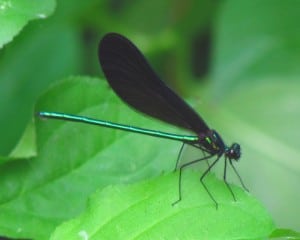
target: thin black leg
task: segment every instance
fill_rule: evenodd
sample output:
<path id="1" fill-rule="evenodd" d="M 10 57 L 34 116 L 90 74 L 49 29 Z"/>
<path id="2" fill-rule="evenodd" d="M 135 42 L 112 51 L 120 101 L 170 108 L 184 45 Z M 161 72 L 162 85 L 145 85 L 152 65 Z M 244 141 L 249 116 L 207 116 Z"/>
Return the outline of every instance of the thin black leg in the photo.
<path id="1" fill-rule="evenodd" d="M 204 177 L 206 176 L 209 171 L 210 173 L 211 168 L 217 163 L 220 158 L 220 156 L 218 156 L 216 160 L 212 163 L 202 175 L 200 179 L 201 182 L 203 186 L 207 192 L 211 199 L 212 199 L 216 206 L 216 209 L 218 209 L 218 204 L 217 202 L 206 186 L 203 181 Z"/>
<path id="2" fill-rule="evenodd" d="M 179 172 L 179 178 L 178 189 L 179 195 L 178 200 L 173 203 L 172 202 L 172 206 L 176 205 L 177 203 L 181 201 L 182 198 L 181 187 L 182 172 L 185 167 L 186 169 L 186 167 L 196 163 L 207 159 L 212 157 L 214 155 L 208 155 L 210 156 L 206 156 L 200 159 L 195 160 L 184 164 L 180 167 Z M 211 164 L 209 169 L 213 166 Z"/>
<path id="3" fill-rule="evenodd" d="M 177 170 L 178 164 L 182 154 L 183 149 L 185 145 L 184 141 L 182 144 L 177 158 L 175 167 L 174 172 Z"/>
<path id="4" fill-rule="evenodd" d="M 245 186 L 243 182 L 241 177 L 236 169 L 233 164 L 231 160 L 229 160 L 231 166 L 235 172 L 239 179 L 242 186 L 243 186 L 244 190 L 248 191 L 249 192 L 248 188 Z"/>
<path id="5" fill-rule="evenodd" d="M 200 149 L 202 152 L 203 156 L 205 156 L 205 153 L 208 153 L 206 152 L 201 148 Z M 210 166 L 209 161 L 207 159 L 206 162 L 209 169 Z"/>
<path id="6" fill-rule="evenodd" d="M 210 164 L 207 158 L 206 161 L 208 168 L 210 168 Z M 203 151 L 202 150 L 203 154 L 204 155 L 205 155 Z"/>
<path id="7" fill-rule="evenodd" d="M 225 156 L 224 171 L 223 179 L 233 198 L 234 200 L 235 202 L 236 200 L 236 198 L 230 186 L 227 181 L 226 177 L 227 169 L 227 160 L 228 160 Z"/>

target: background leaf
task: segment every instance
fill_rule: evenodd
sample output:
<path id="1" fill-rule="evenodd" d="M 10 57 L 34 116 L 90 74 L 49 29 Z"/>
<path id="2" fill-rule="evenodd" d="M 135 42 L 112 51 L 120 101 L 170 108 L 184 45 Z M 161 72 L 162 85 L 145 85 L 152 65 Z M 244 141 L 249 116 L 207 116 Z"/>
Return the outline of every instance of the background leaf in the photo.
<path id="1" fill-rule="evenodd" d="M 24 132 L 19 142 L 8 157 L 0 157 L 0 163 L 2 164 L 6 162 L 7 161 L 11 161 L 20 160 L 24 158 L 29 158 L 34 157 L 36 156 L 36 152 L 35 131 L 34 124 L 32 121 L 27 127 Z"/>
<path id="2" fill-rule="evenodd" d="M 217 113 L 212 113 L 219 118 L 212 117 L 212 122 L 216 122 L 217 129 L 222 129 L 225 136 L 233 135 L 231 139 L 237 139 L 242 147 L 243 156 L 240 165 L 241 173 L 248 185 L 249 189 L 265 203 L 276 220 L 277 224 L 282 227 L 300 229 L 300 222 L 296 220 L 300 214 L 298 206 L 300 195 L 296 190 L 300 179 L 299 148 L 299 132 L 295 131 L 300 115 L 300 86 L 299 81 L 300 73 L 297 65 L 300 60 L 300 37 L 297 24 L 299 17 L 300 2 L 294 1 L 289 2 L 271 1 L 238 1 L 232 0 L 225 3 L 216 28 L 214 63 L 211 75 L 214 86 L 207 95 L 213 97 L 215 106 L 222 105 L 221 110 Z"/>
<path id="3" fill-rule="evenodd" d="M 214 63 L 212 71 L 212 78 L 215 84 L 215 92 L 219 97 L 232 91 L 233 87 L 237 88 L 244 84 L 259 84 L 268 81 L 271 86 L 273 82 L 297 82 L 300 71 L 297 63 L 300 59 L 299 49 L 300 35 L 298 30 L 299 10 L 300 2 L 296 1 L 284 2 L 276 0 L 252 1 L 243 2 L 236 0 L 230 0 L 225 3 L 218 23 L 216 27 L 216 33 Z"/>
<path id="4" fill-rule="evenodd" d="M 9 155 L 22 135 L 29 121 L 32 121 L 33 105 L 37 98 L 51 82 L 58 81 L 58 79 L 78 72 L 79 64 L 81 61 L 81 53 L 78 36 L 75 29 L 64 24 L 59 24 L 50 20 L 44 20 L 42 24 L 35 23 L 27 27 L 18 38 L 5 48 L 0 54 L 0 73 L 1 77 L 0 98 L 0 129 L 6 139 L 1 142 L 0 149 L 0 154 L 4 156 Z"/>
<path id="5" fill-rule="evenodd" d="M 5 44 L 12 40 L 15 35 L 19 33 L 22 29 L 30 20 L 37 19 L 43 19 L 49 16 L 53 11 L 55 7 L 55 0 L 38 1 L 26 0 L 28 1 L 20 0 L 0 0 L 0 22 L 1 26 L 0 37 L 0 49 Z"/>

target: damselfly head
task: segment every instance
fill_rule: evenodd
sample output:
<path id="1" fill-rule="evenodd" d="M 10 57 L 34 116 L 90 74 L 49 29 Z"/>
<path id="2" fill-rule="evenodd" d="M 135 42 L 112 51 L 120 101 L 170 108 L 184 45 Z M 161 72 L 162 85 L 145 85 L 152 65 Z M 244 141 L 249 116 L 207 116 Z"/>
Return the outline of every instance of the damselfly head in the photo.
<path id="1" fill-rule="evenodd" d="M 228 157 L 228 159 L 233 159 L 237 161 L 238 161 L 241 155 L 241 152 L 240 145 L 236 143 L 234 143 L 230 146 L 232 147 L 228 147 L 225 152 L 226 157 Z"/>

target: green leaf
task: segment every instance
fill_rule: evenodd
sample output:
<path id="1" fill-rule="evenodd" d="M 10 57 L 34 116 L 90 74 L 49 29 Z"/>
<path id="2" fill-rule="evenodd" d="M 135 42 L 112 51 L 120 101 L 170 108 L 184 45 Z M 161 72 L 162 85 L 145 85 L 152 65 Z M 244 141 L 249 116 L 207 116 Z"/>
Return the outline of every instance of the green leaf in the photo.
<path id="1" fill-rule="evenodd" d="M 0 154 L 7 157 L 15 147 L 26 127 L 28 122 L 32 120 L 33 111 L 33 107 L 38 97 L 48 86 L 52 82 L 62 78 L 71 74 L 76 74 L 79 64 L 82 60 L 81 55 L 81 49 L 76 30 L 64 24 L 53 24 L 50 19 L 40 24 L 34 23 L 25 28 L 21 35 L 14 41 L 1 51 L 0 58 L 0 73 L 1 77 L 0 86 L 0 131 L 5 137 L 5 141 L 1 141 L 0 148 Z"/>
<path id="2" fill-rule="evenodd" d="M 80 216 L 59 226 L 52 236 L 50 240 L 63 239 L 123 239 L 192 239 L 261 239 L 266 237 L 274 230 L 274 226 L 268 213 L 253 197 L 239 188 L 232 187 L 238 201 L 234 201 L 225 184 L 210 175 L 205 178 L 205 182 L 219 203 L 218 210 L 199 181 L 199 173 L 194 171 L 185 171 L 183 181 L 183 199 L 173 207 L 171 203 L 178 199 L 178 174 L 169 174 L 147 181 L 132 185 L 110 186 L 101 191 L 96 192 L 91 198 L 85 212 Z"/>
<path id="3" fill-rule="evenodd" d="M 24 158 L 30 158 L 36 156 L 35 134 L 34 124 L 35 123 L 31 122 L 30 122 L 24 132 L 19 142 L 13 150 L 8 157 L 1 157 L 0 155 L 0 164 L 1 164 L 7 161 L 13 161 L 18 160 Z"/>
<path id="4" fill-rule="evenodd" d="M 41 1 L 35 0 L 0 0 L 0 23 L 1 27 L 0 34 L 0 49 L 5 44 L 11 41 L 22 29 L 30 20 L 37 19 L 43 19 L 49 16 L 54 10 L 56 1 L 52 0 L 45 0 Z"/>
<path id="5" fill-rule="evenodd" d="M 270 236 L 270 239 L 284 239 L 295 240 L 299 240 L 300 238 L 300 233 L 289 229 L 276 229 L 275 232 L 274 230 Z"/>
<path id="6" fill-rule="evenodd" d="M 88 196 L 98 189 L 110 184 L 127 183 L 159 175 L 162 171 L 168 171 L 174 167 L 180 143 L 103 128 L 82 124 L 51 120 L 36 119 L 36 127 L 37 157 L 9 162 L 0 166 L 0 183 L 1 187 L 0 198 L 0 233 L 6 236 L 39 239 L 48 239 L 51 232 L 63 221 L 76 216 L 84 209 Z M 128 124 L 133 123 L 139 126 L 147 126 L 154 129 L 170 129 L 170 127 L 158 123 L 152 120 L 146 119 L 128 108 L 124 104 L 120 105 L 120 101 L 113 92 L 108 90 L 106 82 L 94 78 L 72 77 L 55 85 L 41 97 L 37 104 L 36 111 L 60 111 Z"/>

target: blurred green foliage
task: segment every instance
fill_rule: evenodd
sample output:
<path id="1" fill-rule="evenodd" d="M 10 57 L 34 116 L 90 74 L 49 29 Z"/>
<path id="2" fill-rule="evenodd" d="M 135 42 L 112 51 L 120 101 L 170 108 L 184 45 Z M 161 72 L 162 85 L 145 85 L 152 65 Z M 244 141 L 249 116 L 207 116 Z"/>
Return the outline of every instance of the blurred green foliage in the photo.
<path id="1" fill-rule="evenodd" d="M 212 127 L 218 130 L 226 140 L 235 140 L 241 144 L 243 153 L 238 168 L 252 194 L 262 201 L 273 217 L 278 227 L 300 230 L 299 209 L 300 194 L 297 190 L 300 178 L 300 146 L 298 124 L 300 117 L 300 67 L 300 34 L 299 30 L 300 2 L 296 0 L 214 1 L 205 0 L 173 1 L 147 1 L 93 0 L 76 2 L 67 0 L 58 2 L 46 1 L 0 0 L 0 100 L 0 152 L 1 158 L 0 235 L 41 239 L 47 239 L 56 226 L 62 222 L 76 216 L 84 209 L 88 196 L 96 190 L 110 184 L 130 182 L 159 175 L 163 171 L 170 171 L 173 167 L 178 149 L 178 144 L 114 131 L 58 122 L 40 121 L 34 117 L 34 106 L 39 96 L 46 92 L 37 103 L 36 110 L 60 111 L 91 116 L 109 120 L 168 131 L 178 131 L 134 113 L 121 103 L 101 80 L 87 77 L 68 78 L 75 75 L 100 76 L 101 72 L 97 59 L 97 46 L 100 38 L 107 32 L 119 32 L 131 39 L 145 54 L 161 77 L 182 95 L 190 98 L 195 107 Z M 34 131 L 36 121 L 36 136 Z"/>

